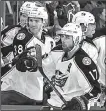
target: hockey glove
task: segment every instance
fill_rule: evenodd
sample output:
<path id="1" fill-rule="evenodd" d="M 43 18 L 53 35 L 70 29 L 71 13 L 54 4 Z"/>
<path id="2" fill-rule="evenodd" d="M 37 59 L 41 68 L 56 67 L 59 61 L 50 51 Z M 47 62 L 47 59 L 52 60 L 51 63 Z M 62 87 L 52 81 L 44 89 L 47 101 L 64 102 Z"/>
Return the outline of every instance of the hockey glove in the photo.
<path id="1" fill-rule="evenodd" d="M 80 97 L 74 97 L 70 100 L 72 101 L 68 101 L 68 106 L 67 104 L 65 108 L 63 104 L 63 106 L 62 110 L 67 110 L 78 111 L 87 110 L 87 103 L 85 99 L 86 98 Z"/>
<path id="2" fill-rule="evenodd" d="M 26 56 L 28 57 L 23 57 L 19 59 L 19 60 L 16 64 L 16 66 L 17 70 L 22 72 L 26 72 L 26 70 L 31 71 L 29 72 L 33 72 L 37 71 L 37 62 L 35 58 L 28 56 L 30 57 Z"/>

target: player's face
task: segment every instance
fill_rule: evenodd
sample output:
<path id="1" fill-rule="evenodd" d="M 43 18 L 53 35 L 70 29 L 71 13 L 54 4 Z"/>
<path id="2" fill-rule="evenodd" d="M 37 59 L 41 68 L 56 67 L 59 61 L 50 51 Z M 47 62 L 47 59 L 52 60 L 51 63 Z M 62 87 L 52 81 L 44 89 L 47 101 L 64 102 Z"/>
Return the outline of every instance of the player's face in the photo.
<path id="1" fill-rule="evenodd" d="M 20 16 L 20 23 L 22 27 L 26 26 L 27 22 L 27 18 L 28 18 L 27 14 L 21 13 Z"/>
<path id="2" fill-rule="evenodd" d="M 32 18 L 32 17 L 28 19 L 28 23 L 30 31 L 34 34 L 36 34 L 42 29 L 43 25 L 43 20 L 39 18 Z"/>
<path id="3" fill-rule="evenodd" d="M 59 35 L 61 36 L 62 46 L 63 50 L 66 52 L 71 51 L 74 46 L 73 37 L 74 36 L 68 35 Z"/>
<path id="4" fill-rule="evenodd" d="M 96 25 L 95 23 L 93 24 L 90 23 L 88 26 L 86 33 L 86 36 L 90 38 L 92 38 L 94 33 L 95 33 Z"/>

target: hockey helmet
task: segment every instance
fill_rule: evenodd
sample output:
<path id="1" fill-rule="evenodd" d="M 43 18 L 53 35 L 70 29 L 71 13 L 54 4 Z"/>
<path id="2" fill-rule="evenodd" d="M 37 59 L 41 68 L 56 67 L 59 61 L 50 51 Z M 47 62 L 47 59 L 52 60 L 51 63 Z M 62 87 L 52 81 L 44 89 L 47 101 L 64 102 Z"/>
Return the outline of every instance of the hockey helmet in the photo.
<path id="1" fill-rule="evenodd" d="M 79 25 L 83 23 L 87 28 L 90 23 L 94 24 L 95 22 L 95 17 L 93 16 L 94 15 L 89 12 L 83 11 L 79 11 L 81 12 L 77 12 L 73 17 L 72 22 L 75 23 L 79 24 Z"/>
<path id="2" fill-rule="evenodd" d="M 82 31 L 81 26 L 75 23 L 68 23 L 65 25 L 64 26 L 61 30 L 57 31 L 57 35 L 72 35 L 73 36 L 73 40 L 75 44 L 76 40 L 79 40 L 79 44 L 81 42 L 82 38 Z"/>
<path id="3" fill-rule="evenodd" d="M 35 2 L 34 1 L 32 5 L 31 3 L 31 7 L 29 12 L 28 10 L 28 17 L 32 17 L 39 18 L 43 19 L 43 23 L 46 24 L 47 24 L 48 20 L 48 15 L 46 7 L 42 6 L 44 5 L 39 5 Z"/>

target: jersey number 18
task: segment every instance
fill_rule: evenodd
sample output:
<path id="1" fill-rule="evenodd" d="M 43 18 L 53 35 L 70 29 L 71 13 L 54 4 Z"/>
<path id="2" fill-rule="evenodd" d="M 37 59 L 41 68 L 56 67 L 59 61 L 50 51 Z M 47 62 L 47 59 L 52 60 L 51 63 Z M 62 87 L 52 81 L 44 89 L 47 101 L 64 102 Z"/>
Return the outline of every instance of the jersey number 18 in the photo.
<path id="1" fill-rule="evenodd" d="M 14 48 L 14 54 L 15 56 L 21 54 L 23 51 L 23 46 L 21 45 L 17 45 L 19 46 L 15 45 Z"/>

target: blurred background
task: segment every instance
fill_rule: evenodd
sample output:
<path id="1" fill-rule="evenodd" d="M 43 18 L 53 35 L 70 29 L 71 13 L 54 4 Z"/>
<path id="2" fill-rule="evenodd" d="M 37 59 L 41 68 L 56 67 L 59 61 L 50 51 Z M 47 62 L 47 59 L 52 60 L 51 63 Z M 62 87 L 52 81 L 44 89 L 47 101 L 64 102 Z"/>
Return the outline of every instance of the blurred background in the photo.
<path id="1" fill-rule="evenodd" d="M 12 25 L 17 24 L 19 20 L 19 16 L 18 15 L 20 6 L 22 5 L 24 1 L 1 1 L 1 17 L 3 18 L 4 26 L 8 25 Z"/>
<path id="2" fill-rule="evenodd" d="M 3 18 L 4 26 L 5 27 L 7 25 L 16 25 L 19 21 L 19 10 L 21 6 L 25 1 L 1 1 L 1 17 Z M 79 11 L 83 10 L 86 11 L 91 12 L 93 13 L 95 17 L 97 17 L 100 11 L 100 8 L 97 7 L 103 7 L 101 6 L 105 5 L 104 8 L 106 5 L 106 0 L 102 0 L 98 1 L 100 0 L 92 1 L 84 0 L 80 0 L 78 1 L 79 3 L 80 8 Z M 38 1 L 44 3 L 49 4 L 50 1 Z M 53 10 L 48 7 L 50 9 L 49 12 L 51 9 L 50 16 L 53 17 L 51 13 L 52 11 Z M 63 0 L 61 0 L 60 1 L 63 5 Z M 57 5 L 57 9 L 61 7 Z M 61 16 L 59 19 L 59 16 L 58 18 L 61 22 L 60 18 L 61 20 Z M 71 2 L 71 0 L 70 0 L 67 2 Z M 62 22 L 63 24 L 63 21 Z"/>

